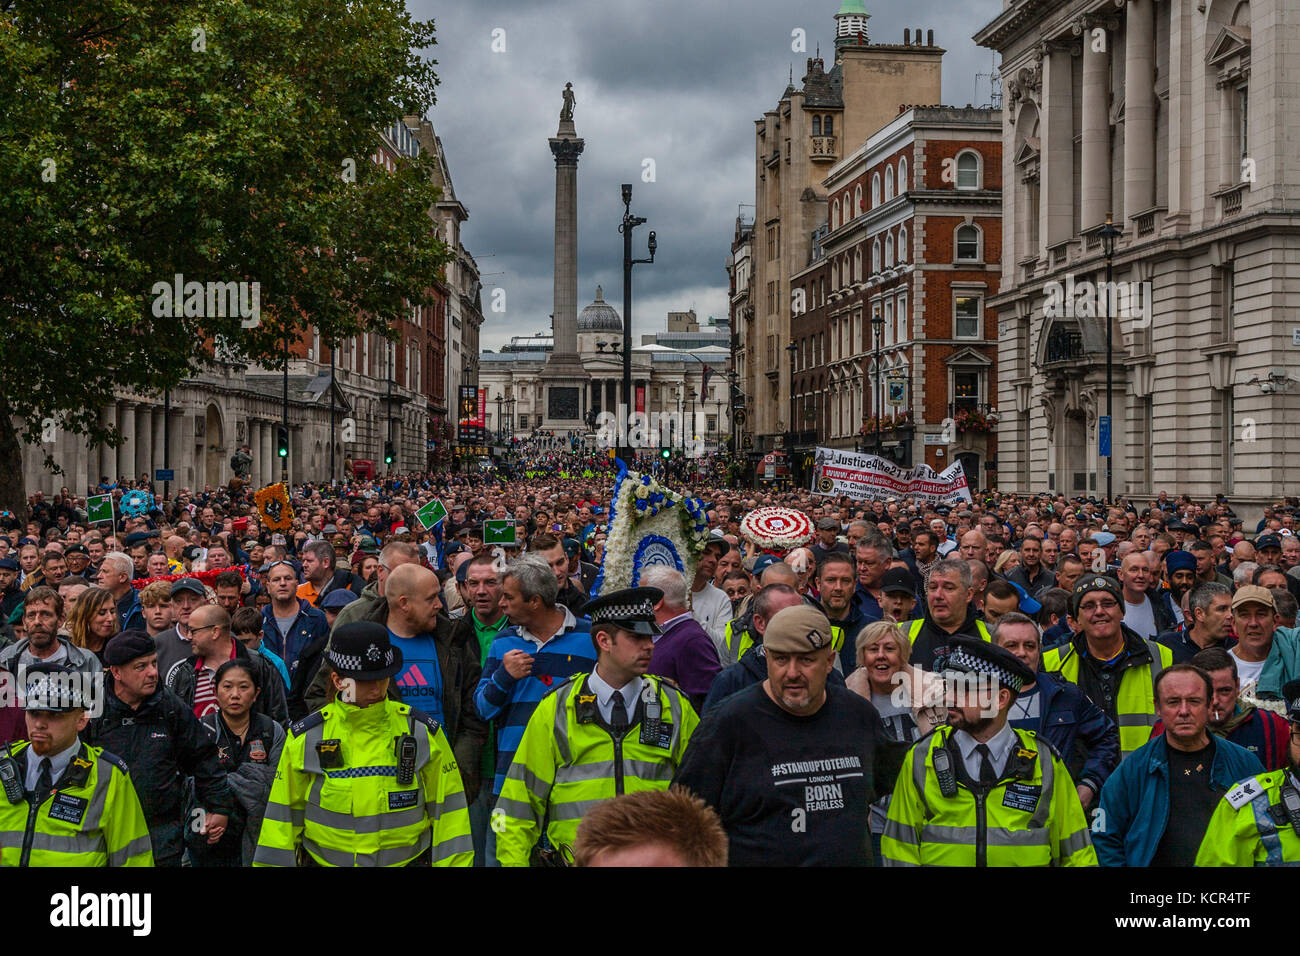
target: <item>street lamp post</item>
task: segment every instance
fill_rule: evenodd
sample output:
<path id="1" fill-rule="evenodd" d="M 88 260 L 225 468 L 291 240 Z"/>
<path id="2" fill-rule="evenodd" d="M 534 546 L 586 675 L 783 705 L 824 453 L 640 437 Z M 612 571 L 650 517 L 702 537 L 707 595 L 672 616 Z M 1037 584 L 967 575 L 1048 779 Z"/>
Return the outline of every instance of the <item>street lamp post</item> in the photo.
<path id="1" fill-rule="evenodd" d="M 503 430 L 502 409 L 504 401 L 503 395 L 499 393 L 495 400 L 497 405 L 497 414 L 496 418 L 497 428 L 497 443 L 501 444 L 503 440 Z"/>
<path id="2" fill-rule="evenodd" d="M 796 357 L 798 350 L 797 344 L 792 341 L 786 348 L 790 361 L 789 392 L 789 415 L 787 450 L 791 467 L 793 467 L 793 461 L 795 417 L 795 389 L 794 380 Z"/>
<path id="3" fill-rule="evenodd" d="M 1103 298 L 1106 330 L 1106 414 L 1108 434 L 1106 461 L 1106 499 L 1108 504 L 1113 503 L 1113 487 L 1112 448 L 1114 436 L 1114 427 L 1112 413 L 1113 389 L 1112 318 L 1110 305 L 1112 285 L 1113 259 L 1118 238 L 1123 233 L 1112 223 L 1112 214 L 1108 212 L 1105 225 L 1100 232 L 1106 266 L 1106 293 Z"/>
<path id="4" fill-rule="evenodd" d="M 621 193 L 625 213 L 619 228 L 624 240 L 623 271 L 624 289 L 623 336 L 623 397 L 627 407 L 632 408 L 631 361 L 632 346 L 631 331 L 632 326 L 631 303 L 631 275 L 633 264 L 653 264 L 657 247 L 657 237 L 655 231 L 650 231 L 648 239 L 649 259 L 634 259 L 632 255 L 632 232 L 638 226 L 648 222 L 644 217 L 633 216 L 630 212 L 632 184 L 621 184 Z M 627 463 L 631 458 L 631 450 L 625 444 L 619 448 L 619 456 Z"/>
<path id="5" fill-rule="evenodd" d="M 883 335 L 884 323 L 883 317 L 878 310 L 871 319 L 875 360 L 875 381 L 873 387 L 873 402 L 875 406 L 875 454 L 879 457 L 882 453 L 882 442 L 880 426 L 883 408 L 883 398 L 880 392 L 881 380 L 880 354 Z"/>

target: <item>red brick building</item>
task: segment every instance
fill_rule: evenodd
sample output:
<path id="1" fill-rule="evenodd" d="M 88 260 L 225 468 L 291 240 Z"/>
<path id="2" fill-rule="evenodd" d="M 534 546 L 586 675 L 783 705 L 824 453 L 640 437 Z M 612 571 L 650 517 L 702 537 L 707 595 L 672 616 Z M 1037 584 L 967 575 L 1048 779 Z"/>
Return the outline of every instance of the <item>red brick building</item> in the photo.
<path id="1" fill-rule="evenodd" d="M 875 451 L 878 421 L 881 453 L 905 465 L 924 461 L 939 470 L 961 459 L 972 485 L 990 486 L 996 454 L 993 404 L 996 395 L 997 317 L 987 303 L 997 293 L 1001 267 L 1001 113 L 997 109 L 910 106 L 830 170 L 822 184 L 828 192 L 826 230 L 819 242 L 824 271 L 806 270 L 791 282 L 794 289 L 805 279 L 815 306 L 804 325 L 808 345 L 797 343 L 796 382 L 807 382 L 806 400 L 813 404 L 821 444 Z"/>

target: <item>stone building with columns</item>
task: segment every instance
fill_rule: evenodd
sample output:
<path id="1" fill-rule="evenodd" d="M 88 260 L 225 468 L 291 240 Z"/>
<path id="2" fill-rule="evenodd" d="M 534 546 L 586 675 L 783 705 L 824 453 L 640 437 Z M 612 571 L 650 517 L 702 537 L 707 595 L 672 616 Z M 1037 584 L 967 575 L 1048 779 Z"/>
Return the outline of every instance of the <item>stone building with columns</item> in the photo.
<path id="1" fill-rule="evenodd" d="M 1111 344 L 1113 491 L 1142 498 L 1162 489 L 1205 497 L 1220 491 L 1247 505 L 1291 491 L 1300 461 L 1300 345 L 1293 332 L 1300 287 L 1300 156 L 1290 139 L 1300 124 L 1300 88 L 1289 71 L 1300 61 L 1300 25 L 1293 0 L 1011 0 L 974 38 L 1001 55 L 1005 94 L 1002 157 L 1004 242 L 1001 293 L 989 302 L 999 311 L 999 483 L 1002 490 L 1106 494 L 1106 460 L 1099 451 L 1100 418 L 1106 414 L 1107 330 Z M 1113 257 L 1113 280 L 1128 284 L 1117 297 L 1098 289 L 1106 274 L 1102 231 L 1109 216 L 1120 231 Z"/>
<path id="2" fill-rule="evenodd" d="M 627 402 L 622 394 L 622 321 L 617 311 L 603 299 L 603 289 L 597 286 L 595 299 L 578 315 L 575 336 L 576 354 L 589 380 L 580 397 L 580 412 L 584 421 L 605 411 L 616 414 L 620 403 L 635 410 L 662 413 L 698 414 L 703 431 L 698 435 L 710 452 L 724 449 L 731 431 L 727 372 L 730 359 L 730 324 L 713 319 L 701 325 L 694 312 L 670 313 L 666 332 L 642 334 L 642 343 L 632 349 L 633 402 Z M 490 439 L 526 438 L 547 426 L 545 400 L 545 368 L 553 347 L 551 335 L 540 333 L 532 336 L 516 336 L 498 352 L 484 351 L 480 356 L 480 387 L 486 391 L 486 424 Z"/>

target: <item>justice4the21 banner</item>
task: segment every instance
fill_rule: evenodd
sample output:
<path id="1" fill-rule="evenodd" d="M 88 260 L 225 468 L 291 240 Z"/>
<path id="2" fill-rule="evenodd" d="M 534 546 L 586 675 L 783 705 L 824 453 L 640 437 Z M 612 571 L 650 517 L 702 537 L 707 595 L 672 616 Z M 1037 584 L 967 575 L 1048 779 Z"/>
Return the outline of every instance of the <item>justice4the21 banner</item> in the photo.
<path id="1" fill-rule="evenodd" d="M 959 461 L 938 473 L 924 463 L 907 470 L 877 456 L 831 448 L 817 447 L 811 490 L 815 494 L 838 497 L 845 496 L 857 500 L 872 500 L 888 497 L 912 498 L 926 503 L 954 505 L 972 500 L 964 470 Z"/>

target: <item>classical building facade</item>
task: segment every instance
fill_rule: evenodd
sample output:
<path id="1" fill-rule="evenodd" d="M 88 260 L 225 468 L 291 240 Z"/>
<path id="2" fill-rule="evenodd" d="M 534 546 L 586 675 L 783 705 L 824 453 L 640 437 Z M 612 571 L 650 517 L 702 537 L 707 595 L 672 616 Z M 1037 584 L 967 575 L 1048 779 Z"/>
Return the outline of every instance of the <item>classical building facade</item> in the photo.
<path id="1" fill-rule="evenodd" d="M 1300 298 L 1300 156 L 1290 139 L 1300 124 L 1300 91 L 1290 73 L 1300 61 L 1300 25 L 1293 0 L 1012 0 L 974 39 L 1001 54 L 1006 98 L 1002 157 L 1006 230 L 1001 293 L 990 302 L 999 312 L 1000 485 L 1004 489 L 1106 494 L 1100 420 L 1106 414 L 1107 340 L 1111 340 L 1113 491 L 1143 498 L 1162 488 L 1202 496 L 1225 492 L 1236 502 L 1262 501 L 1290 490 L 1300 457 L 1295 308 Z M 1106 279 L 1103 231 L 1108 215 L 1120 231 L 1112 261 L 1116 295 L 1096 285 Z"/>
<path id="2" fill-rule="evenodd" d="M 846 0 L 835 16 L 834 64 L 828 71 L 820 58 L 809 58 L 800 89 L 790 84 L 775 106 L 755 123 L 755 220 L 752 245 L 754 318 L 746 326 L 744 378 L 739 382 L 747 402 L 748 419 L 745 428 L 758 454 L 783 446 L 796 423 L 790 422 L 791 368 L 788 357 L 793 311 L 791 277 L 806 270 L 812 261 L 811 235 L 826 218 L 827 195 L 822 184 L 831 166 L 897 115 L 900 104 L 940 102 L 942 50 L 934 45 L 932 29 L 923 43 L 918 28 L 915 43 L 908 28 L 902 44 L 871 44 L 867 30 L 868 14 L 860 0 Z"/>
<path id="3" fill-rule="evenodd" d="M 731 430 L 727 372 L 730 359 L 730 327 L 725 321 L 700 324 L 694 312 L 670 313 L 665 333 L 642 334 L 642 343 L 632 349 L 632 383 L 634 402 L 626 402 L 622 395 L 622 321 L 617 311 L 603 299 L 603 289 L 597 286 L 595 299 L 577 316 L 576 351 L 590 382 L 581 397 L 581 414 L 588 423 L 603 411 L 617 415 L 619 406 L 651 413 L 673 413 L 700 424 L 699 438 L 709 452 L 724 449 Z M 515 337 L 498 352 L 486 351 L 480 355 L 480 387 L 486 391 L 486 423 L 490 438 L 498 445 L 509 438 L 526 438 L 545 426 L 546 415 L 543 371 L 554 344 L 548 333 Z"/>
<path id="4" fill-rule="evenodd" d="M 796 421 L 818 424 L 817 440 L 834 447 L 875 450 L 878 430 L 881 453 L 904 465 L 924 462 L 940 470 L 960 459 L 973 486 L 989 487 L 987 463 L 996 462 L 996 441 L 989 424 L 997 398 L 997 323 L 989 301 L 998 294 L 1002 258 L 1001 207 L 1002 145 L 999 109 L 918 106 L 905 109 L 831 169 L 822 184 L 829 196 L 826 225 L 813 235 L 814 263 L 791 279 L 796 305 L 808 311 L 795 318 Z"/>

